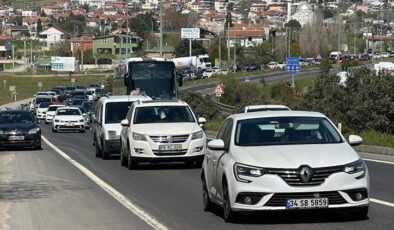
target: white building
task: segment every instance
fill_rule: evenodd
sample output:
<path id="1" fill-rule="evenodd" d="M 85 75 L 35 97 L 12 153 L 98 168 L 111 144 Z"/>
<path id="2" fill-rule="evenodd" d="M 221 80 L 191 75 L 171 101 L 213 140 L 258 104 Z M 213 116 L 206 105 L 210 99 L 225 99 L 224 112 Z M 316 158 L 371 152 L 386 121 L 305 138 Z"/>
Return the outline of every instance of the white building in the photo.
<path id="1" fill-rule="evenodd" d="M 117 2 L 117 0 L 75 0 L 73 1 L 80 5 L 84 5 L 86 4 L 90 6 L 91 7 L 101 8 L 101 7 L 105 5 L 106 2 Z"/>
<path id="2" fill-rule="evenodd" d="M 314 16 L 313 7 L 310 5 L 306 3 L 300 3 L 302 4 L 298 5 L 296 12 L 291 16 L 292 19 L 297 20 L 300 24 L 302 26 L 312 22 L 314 18 Z"/>
<path id="3" fill-rule="evenodd" d="M 39 41 L 48 49 L 50 48 L 57 43 L 64 42 L 66 37 L 66 32 L 59 28 L 55 27 L 52 27 L 44 31 L 39 34 Z"/>
<path id="4" fill-rule="evenodd" d="M 22 10 L 22 15 L 23 17 L 27 17 L 38 16 L 38 12 L 33 10 Z"/>

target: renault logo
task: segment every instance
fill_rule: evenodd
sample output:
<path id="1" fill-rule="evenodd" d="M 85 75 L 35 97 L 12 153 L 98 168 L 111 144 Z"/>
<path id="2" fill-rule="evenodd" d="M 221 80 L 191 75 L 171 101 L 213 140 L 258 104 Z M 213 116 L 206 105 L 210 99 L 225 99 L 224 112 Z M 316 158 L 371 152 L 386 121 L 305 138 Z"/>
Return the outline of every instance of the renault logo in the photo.
<path id="1" fill-rule="evenodd" d="M 172 143 L 174 140 L 172 136 L 167 136 L 166 139 L 168 143 Z"/>
<path id="2" fill-rule="evenodd" d="M 313 174 L 311 170 L 308 166 L 303 166 L 301 169 L 300 174 L 301 180 L 305 183 L 310 182 L 311 178 Z"/>

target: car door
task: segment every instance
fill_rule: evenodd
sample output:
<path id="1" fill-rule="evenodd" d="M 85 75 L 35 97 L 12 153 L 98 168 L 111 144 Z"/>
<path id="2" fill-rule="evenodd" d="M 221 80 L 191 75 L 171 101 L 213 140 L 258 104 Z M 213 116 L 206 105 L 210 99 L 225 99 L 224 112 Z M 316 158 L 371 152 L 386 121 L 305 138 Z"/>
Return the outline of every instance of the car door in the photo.
<path id="1" fill-rule="evenodd" d="M 126 116 L 126 118 L 129 122 L 129 126 L 122 126 L 122 129 L 120 134 L 121 140 L 121 148 L 125 148 L 122 150 L 126 151 L 128 147 L 127 145 L 128 135 L 130 127 L 131 121 L 132 113 L 134 109 L 134 105 L 131 105 L 128 112 Z"/>
<path id="2" fill-rule="evenodd" d="M 214 151 L 212 155 L 213 167 L 213 182 L 216 193 L 217 193 L 216 196 L 221 199 L 222 189 L 222 181 L 224 169 L 223 171 L 224 164 L 223 159 L 227 154 L 228 156 L 228 151 L 230 146 L 231 136 L 233 125 L 233 121 L 231 118 L 226 121 L 228 122 L 225 129 L 223 133 L 222 139 L 224 143 L 224 149 L 226 150 L 218 151 Z"/>

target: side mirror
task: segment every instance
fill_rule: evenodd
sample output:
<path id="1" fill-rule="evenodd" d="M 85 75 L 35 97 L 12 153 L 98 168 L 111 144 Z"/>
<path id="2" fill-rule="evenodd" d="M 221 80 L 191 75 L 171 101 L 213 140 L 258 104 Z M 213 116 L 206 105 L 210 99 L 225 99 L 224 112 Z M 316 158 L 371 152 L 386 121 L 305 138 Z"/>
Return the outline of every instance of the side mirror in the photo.
<path id="1" fill-rule="evenodd" d="M 208 141 L 207 147 L 212 150 L 223 150 L 225 149 L 225 145 L 223 141 L 224 140 L 219 139 L 215 139 L 213 140 L 209 142 Z"/>
<path id="2" fill-rule="evenodd" d="M 129 122 L 128 119 L 125 119 L 121 121 L 121 125 L 124 126 L 122 127 L 129 126 Z"/>
<path id="3" fill-rule="evenodd" d="M 198 119 L 198 123 L 200 124 L 204 124 L 208 121 L 203 117 L 199 117 Z"/>
<path id="4" fill-rule="evenodd" d="M 363 140 L 360 136 L 354 135 L 350 135 L 349 138 L 349 144 L 352 146 L 356 146 L 361 145 L 361 144 Z"/>

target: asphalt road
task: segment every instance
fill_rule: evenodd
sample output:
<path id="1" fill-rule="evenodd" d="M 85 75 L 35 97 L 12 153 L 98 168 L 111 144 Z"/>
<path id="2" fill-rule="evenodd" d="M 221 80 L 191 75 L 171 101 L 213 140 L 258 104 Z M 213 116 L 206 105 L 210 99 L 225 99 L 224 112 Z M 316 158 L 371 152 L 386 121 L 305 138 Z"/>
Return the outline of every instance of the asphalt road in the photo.
<path id="1" fill-rule="evenodd" d="M 170 229 L 259 229 L 263 228 L 278 229 L 394 229 L 394 208 L 376 203 L 370 203 L 369 219 L 362 221 L 352 221 L 342 212 L 320 212 L 260 213 L 260 215 L 243 217 L 238 224 L 227 224 L 222 220 L 220 208 L 213 212 L 203 212 L 202 205 L 200 176 L 200 169 L 187 169 L 181 164 L 146 165 L 139 170 L 131 171 L 121 167 L 118 158 L 103 160 L 95 157 L 91 133 L 52 133 L 49 126 L 42 124 L 43 134 L 49 141 L 110 185 L 165 225 Z M 66 176 L 62 174 L 67 169 L 73 177 L 66 179 L 76 184 L 77 189 L 72 197 L 85 197 L 84 206 L 97 205 L 103 206 L 110 211 L 105 214 L 107 219 L 117 219 L 111 229 L 123 229 L 130 220 L 118 217 L 129 214 L 114 201 L 108 200 L 105 194 L 101 194 L 88 180 L 73 170 L 69 163 L 60 158 L 45 145 L 43 152 L 28 152 L 38 159 L 31 162 L 32 166 L 39 163 L 40 175 L 52 174 Z M 394 166 L 390 164 L 367 162 L 370 171 L 371 181 L 371 197 L 389 202 L 394 202 L 394 184 L 392 178 L 394 171 Z M 91 195 L 84 195 L 93 190 L 96 195 L 93 201 Z M 130 225 L 130 229 L 139 229 L 139 225 Z M 31 165 L 28 170 L 35 170 Z M 67 203 L 59 203 L 60 206 Z M 107 229 L 104 225 L 101 229 Z"/>

